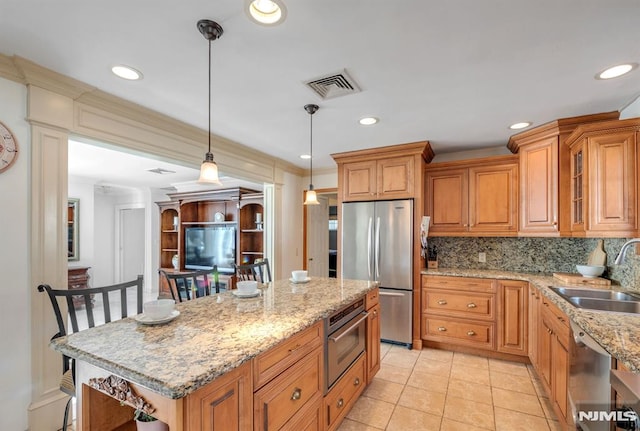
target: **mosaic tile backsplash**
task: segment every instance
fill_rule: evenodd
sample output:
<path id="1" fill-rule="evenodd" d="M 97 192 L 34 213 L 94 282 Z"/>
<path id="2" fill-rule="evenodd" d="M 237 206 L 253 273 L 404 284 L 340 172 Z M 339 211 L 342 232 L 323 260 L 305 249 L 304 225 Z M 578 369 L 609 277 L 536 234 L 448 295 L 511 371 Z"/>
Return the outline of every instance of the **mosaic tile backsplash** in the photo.
<path id="1" fill-rule="evenodd" d="M 490 269 L 520 272 L 541 273 L 565 272 L 576 273 L 575 264 L 586 264 L 589 254 L 597 245 L 598 238 L 568 238 L 480 237 L 476 238 L 462 237 L 429 237 L 429 245 L 437 246 L 439 267 L 450 268 Z M 627 238 L 606 238 L 604 242 L 604 248 L 607 255 L 607 269 L 603 275 L 625 289 L 640 291 L 640 257 L 636 256 L 633 246 L 627 250 L 625 261 L 619 267 L 612 264 Z M 486 263 L 478 263 L 478 255 L 481 251 L 486 253 Z"/>

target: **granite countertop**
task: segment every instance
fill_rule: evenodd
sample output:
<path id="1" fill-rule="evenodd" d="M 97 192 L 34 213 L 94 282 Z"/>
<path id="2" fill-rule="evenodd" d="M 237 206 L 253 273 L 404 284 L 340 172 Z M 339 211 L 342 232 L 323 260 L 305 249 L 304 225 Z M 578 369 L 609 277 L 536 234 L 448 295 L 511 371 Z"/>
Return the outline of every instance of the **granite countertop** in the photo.
<path id="1" fill-rule="evenodd" d="M 52 348 L 66 355 L 96 366 L 132 382 L 146 387 L 168 398 L 177 399 L 183 397 L 329 315 L 342 306 L 363 296 L 377 285 L 366 281 L 314 277 L 306 284 L 293 284 L 286 280 L 277 281 L 264 286 L 258 298 L 237 298 L 230 291 L 177 304 L 180 315 L 169 323 L 155 326 L 139 324 L 131 317 L 75 333 L 52 341 Z"/>
<path id="2" fill-rule="evenodd" d="M 544 295 L 561 309 L 572 320 L 613 356 L 635 373 L 640 373 L 640 315 L 613 312 L 597 311 L 577 308 L 550 289 L 550 286 L 568 285 L 555 278 L 550 274 L 539 274 L 511 272 L 505 271 L 450 268 L 424 269 L 421 274 L 431 275 L 456 276 L 529 281 Z M 612 286 L 612 289 L 619 289 L 619 286 Z M 572 286 L 576 287 L 587 287 L 585 286 Z"/>

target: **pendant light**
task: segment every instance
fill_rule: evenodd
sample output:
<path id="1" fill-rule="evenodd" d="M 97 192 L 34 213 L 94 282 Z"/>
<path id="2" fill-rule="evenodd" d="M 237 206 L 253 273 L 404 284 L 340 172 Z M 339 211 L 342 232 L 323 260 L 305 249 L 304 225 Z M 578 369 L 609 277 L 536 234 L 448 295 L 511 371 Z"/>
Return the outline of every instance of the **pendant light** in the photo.
<path id="1" fill-rule="evenodd" d="M 209 42 L 209 60 L 208 87 L 209 91 L 208 100 L 208 151 L 205 156 L 205 159 L 202 163 L 198 183 L 222 185 L 219 179 L 218 168 L 211 151 L 211 42 L 221 37 L 223 33 L 222 27 L 217 23 L 211 20 L 203 19 L 198 21 L 197 27 L 200 32 Z"/>
<path id="2" fill-rule="evenodd" d="M 310 116 L 310 181 L 309 188 L 306 194 L 304 205 L 318 205 L 317 195 L 314 189 L 313 182 L 313 147 L 312 143 L 313 139 L 313 115 L 319 108 L 319 106 L 314 104 L 308 104 L 304 106 L 304 108 Z"/>

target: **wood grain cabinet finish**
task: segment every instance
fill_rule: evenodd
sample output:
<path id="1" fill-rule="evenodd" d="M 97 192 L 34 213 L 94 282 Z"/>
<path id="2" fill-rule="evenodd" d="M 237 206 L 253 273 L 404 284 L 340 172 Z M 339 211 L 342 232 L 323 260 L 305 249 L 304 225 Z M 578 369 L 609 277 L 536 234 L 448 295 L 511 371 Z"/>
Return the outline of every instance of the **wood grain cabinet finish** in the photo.
<path id="1" fill-rule="evenodd" d="M 381 328 L 380 323 L 379 289 L 375 289 L 367 293 L 365 304 L 368 313 L 367 322 L 366 371 L 366 378 L 367 384 L 370 384 L 373 378 L 380 368 L 381 359 L 380 348 L 380 332 Z"/>
<path id="2" fill-rule="evenodd" d="M 290 367 L 284 372 L 265 385 L 254 394 L 254 431 L 269 431 L 294 428 L 286 424 L 291 420 L 297 423 L 294 417 L 308 402 L 312 405 L 322 399 L 323 355 L 322 347 L 318 347 L 311 353 Z"/>
<path id="3" fill-rule="evenodd" d="M 426 212 L 431 218 L 430 234 L 441 236 L 491 236 L 495 235 L 516 236 L 518 224 L 518 171 L 517 158 L 513 156 L 500 156 L 490 158 L 433 164 L 427 166 L 425 177 L 427 195 Z"/>
<path id="4" fill-rule="evenodd" d="M 185 402 L 186 423 L 185 428 L 191 430 L 216 431 L 253 431 L 253 416 L 247 412 L 253 412 L 252 403 L 253 395 L 251 377 L 251 363 L 246 363 L 224 375 L 220 378 L 187 396 Z"/>
<path id="5" fill-rule="evenodd" d="M 541 300 L 539 290 L 530 284 L 528 290 L 528 355 L 531 363 L 535 369 L 538 369 L 538 357 L 539 353 L 538 344 L 538 340 L 540 300 Z"/>
<path id="6" fill-rule="evenodd" d="M 522 147 L 519 156 L 520 214 L 519 235 L 554 236 L 559 235 L 558 206 L 559 208 L 558 137 L 554 136 Z"/>
<path id="7" fill-rule="evenodd" d="M 640 127 L 640 119 L 601 122 L 578 127 L 567 139 L 571 154 L 571 227 L 573 236 L 602 237 L 627 237 L 636 236 L 638 229 L 637 213 L 638 209 L 637 197 L 638 193 L 637 177 L 638 173 L 638 143 L 637 138 Z"/>
<path id="8" fill-rule="evenodd" d="M 528 282 L 505 280 L 498 280 L 497 296 L 498 300 L 497 351 L 523 356 L 528 356 L 528 325 L 529 321 L 528 314 L 528 303 L 529 299 Z"/>
<path id="9" fill-rule="evenodd" d="M 342 167 L 343 173 L 343 201 L 373 200 L 390 199 L 410 198 L 414 196 L 415 157 L 397 157 L 388 159 L 349 163 L 344 163 Z"/>
<path id="10" fill-rule="evenodd" d="M 352 365 L 324 398 L 324 409 L 325 427 L 326 431 L 333 431 L 338 428 L 342 420 L 353 406 L 366 386 L 365 382 L 366 376 L 366 364 L 365 355 L 361 355 Z"/>

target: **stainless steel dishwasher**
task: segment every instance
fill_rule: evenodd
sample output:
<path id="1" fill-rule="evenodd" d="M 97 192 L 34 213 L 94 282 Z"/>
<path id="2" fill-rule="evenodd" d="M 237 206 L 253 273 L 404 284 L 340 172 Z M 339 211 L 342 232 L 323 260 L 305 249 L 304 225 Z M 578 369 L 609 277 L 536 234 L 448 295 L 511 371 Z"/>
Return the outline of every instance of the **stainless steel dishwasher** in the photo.
<path id="1" fill-rule="evenodd" d="M 572 337 L 569 385 L 569 403 L 572 413 L 568 419 L 570 427 L 574 425 L 576 430 L 593 431 L 609 431 L 611 423 L 607 415 L 610 413 L 611 389 L 609 374 L 611 367 L 611 355 L 580 328 L 575 322 L 571 321 Z"/>

